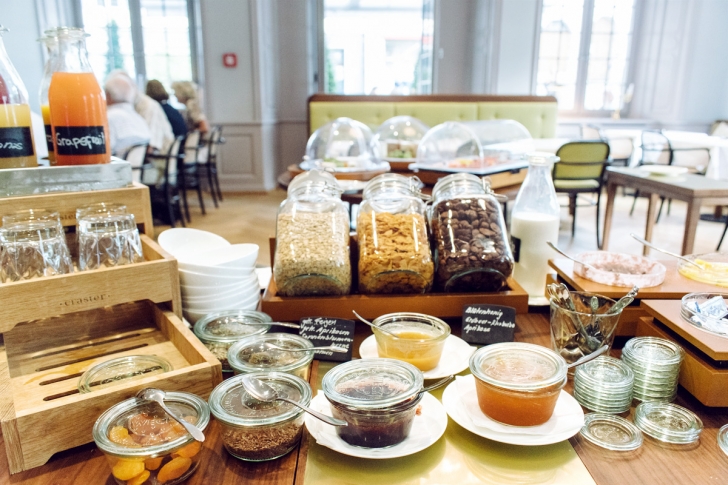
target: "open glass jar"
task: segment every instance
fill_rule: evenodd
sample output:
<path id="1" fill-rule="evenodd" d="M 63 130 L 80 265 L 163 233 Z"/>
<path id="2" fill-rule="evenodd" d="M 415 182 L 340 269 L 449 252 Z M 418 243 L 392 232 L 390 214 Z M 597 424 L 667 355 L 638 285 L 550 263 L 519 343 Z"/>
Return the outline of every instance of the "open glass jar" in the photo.
<path id="1" fill-rule="evenodd" d="M 309 349 L 314 346 L 310 341 L 297 335 L 285 333 L 271 333 L 243 338 L 231 346 L 228 352 L 228 362 L 236 374 L 245 374 L 264 371 L 273 371 L 293 374 L 308 381 L 310 364 L 314 356 L 314 351 L 299 351 L 303 349 Z M 295 352 L 286 351 L 281 349 L 300 350 Z"/>
<path id="2" fill-rule="evenodd" d="M 451 332 L 449 325 L 440 319 L 432 316 L 416 313 L 407 313 L 403 312 L 383 315 L 374 320 L 372 329 L 376 340 L 379 357 L 396 359 L 410 363 L 422 371 L 434 369 L 440 361 L 446 340 Z M 379 327 L 384 327 L 387 333 L 381 331 Z"/>
<path id="3" fill-rule="evenodd" d="M 506 285 L 506 281 L 513 271 L 514 260 L 500 203 L 490 188 L 489 181 L 468 173 L 458 173 L 444 177 L 438 181 L 433 190 L 434 202 L 431 211 L 431 226 L 437 250 L 436 284 L 439 289 L 450 292 L 492 292 L 501 290 Z"/>
<path id="4" fill-rule="evenodd" d="M 194 440 L 181 425 L 167 415 L 156 403 L 130 398 L 110 408 L 99 417 L 93 428 L 93 437 L 96 444 L 106 456 L 112 468 L 112 474 L 116 482 L 120 485 L 164 484 L 173 485 L 183 482 L 196 470 L 200 460 L 201 443 Z M 193 424 L 204 431 L 209 422 L 210 414 L 207 403 L 196 395 L 182 392 L 166 392 L 165 404 L 178 416 Z"/>
<path id="5" fill-rule="evenodd" d="M 349 216 L 347 208 L 341 199 L 341 191 L 333 175 L 324 171 L 313 170 L 296 176 L 288 187 L 288 197 L 281 205 L 278 212 L 276 231 L 276 245 L 273 272 L 278 294 L 283 296 L 346 295 L 351 291 L 351 266 L 349 252 Z"/>
<path id="6" fill-rule="evenodd" d="M 480 409 L 487 416 L 499 422 L 515 426 L 533 426 L 543 424 L 551 418 L 559 395 L 567 380 L 567 365 L 563 358 L 550 349 L 529 343 L 506 342 L 491 345 L 478 349 L 470 358 L 470 370 L 475 377 L 476 391 Z"/>
<path id="7" fill-rule="evenodd" d="M 228 361 L 227 354 L 231 346 L 236 342 L 244 338 L 267 333 L 270 329 L 271 317 L 264 313 L 255 311 L 235 310 L 210 313 L 195 323 L 193 330 L 198 339 L 220 360 L 223 372 L 234 372 Z"/>
<path id="8" fill-rule="evenodd" d="M 395 445 L 405 440 L 410 432 L 417 408 L 422 398 L 423 375 L 417 368 L 408 363 L 386 358 L 384 359 L 361 359 L 344 363 L 334 368 L 324 376 L 322 384 L 323 392 L 330 403 L 332 414 L 335 418 L 346 420 L 349 426 L 336 427 L 336 431 L 340 438 L 351 445 L 369 448 L 379 448 Z"/>
<path id="9" fill-rule="evenodd" d="M 387 172 L 374 178 L 365 187 L 357 221 L 359 256 L 358 268 L 360 292 L 369 294 L 386 293 L 424 293 L 432 287 L 434 268 L 429 243 L 425 217 L 426 207 L 419 189 L 420 179 Z"/>
<path id="10" fill-rule="evenodd" d="M 223 443 L 228 452 L 237 458 L 247 461 L 263 461 L 275 459 L 288 453 L 300 442 L 304 421 L 304 410 L 284 401 L 262 402 L 250 396 L 243 386 L 240 376 L 225 380 L 212 391 L 209 401 L 211 412 L 221 425 Z M 260 372 L 250 374 L 274 388 L 278 394 L 306 406 L 310 404 L 312 394 L 309 384 L 301 378 L 288 374 L 276 372 Z"/>

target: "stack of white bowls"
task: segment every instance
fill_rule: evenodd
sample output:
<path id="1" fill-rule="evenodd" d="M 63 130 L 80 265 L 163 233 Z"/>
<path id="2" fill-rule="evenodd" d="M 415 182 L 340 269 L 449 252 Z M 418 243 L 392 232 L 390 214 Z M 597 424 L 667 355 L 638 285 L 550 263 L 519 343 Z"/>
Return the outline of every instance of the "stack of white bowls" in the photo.
<path id="1" fill-rule="evenodd" d="M 183 311 L 185 317 L 191 324 L 210 313 L 228 310 L 255 310 L 258 306 L 260 298 L 260 287 L 255 268 L 259 247 L 254 244 L 232 244 L 223 238 L 210 232 L 187 228 L 172 228 L 161 233 L 158 239 L 160 246 L 178 260 Z"/>

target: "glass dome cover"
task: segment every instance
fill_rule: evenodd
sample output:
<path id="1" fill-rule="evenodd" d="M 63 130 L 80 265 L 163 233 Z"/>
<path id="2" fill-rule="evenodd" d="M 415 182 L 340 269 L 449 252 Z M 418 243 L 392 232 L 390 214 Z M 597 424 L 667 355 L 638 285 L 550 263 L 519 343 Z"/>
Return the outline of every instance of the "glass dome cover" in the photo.
<path id="1" fill-rule="evenodd" d="M 365 124 L 349 118 L 341 117 L 322 126 L 313 133 L 307 142 L 306 153 L 302 167 L 306 170 L 317 168 L 324 169 L 333 169 L 334 171 L 359 170 L 369 169 L 376 162 L 371 151 L 370 144 L 373 137 L 371 130 Z"/>
<path id="2" fill-rule="evenodd" d="M 527 128 L 515 120 L 503 119 L 499 120 L 483 120 L 466 122 L 462 123 L 474 132 L 483 147 L 483 163 L 487 165 L 494 165 L 510 161 L 521 160 L 525 154 L 534 151 L 533 139 Z"/>
<path id="3" fill-rule="evenodd" d="M 385 121 L 375 132 L 371 142 L 371 149 L 373 154 L 377 159 L 391 161 L 414 161 L 416 157 L 418 147 L 420 142 L 430 128 L 426 125 L 416 118 L 409 116 L 396 116 Z"/>
<path id="4" fill-rule="evenodd" d="M 447 122 L 436 126 L 429 130 L 420 142 L 417 152 L 417 164 L 424 166 L 440 166 L 446 168 L 466 168 L 479 167 L 483 156 L 482 145 L 474 132 L 463 123 L 455 122 Z"/>

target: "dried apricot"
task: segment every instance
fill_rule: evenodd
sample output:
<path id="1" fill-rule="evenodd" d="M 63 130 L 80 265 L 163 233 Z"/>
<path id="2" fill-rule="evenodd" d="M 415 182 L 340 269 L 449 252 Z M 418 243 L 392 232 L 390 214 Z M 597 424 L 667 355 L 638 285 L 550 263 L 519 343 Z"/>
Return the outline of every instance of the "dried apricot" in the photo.
<path id="1" fill-rule="evenodd" d="M 144 461 L 145 465 L 146 470 L 155 470 L 159 468 L 162 462 L 163 458 L 164 457 L 159 457 L 155 458 L 151 458 L 147 459 Z"/>
<path id="2" fill-rule="evenodd" d="M 144 483 L 149 477 L 150 476 L 150 472 L 146 470 L 144 470 L 140 475 L 131 479 L 127 481 L 127 485 L 140 485 Z"/>
<path id="3" fill-rule="evenodd" d="M 129 435 L 128 429 L 122 426 L 114 426 L 109 432 L 109 439 L 113 442 L 124 446 L 131 447 L 137 447 L 141 446 Z"/>
<path id="4" fill-rule="evenodd" d="M 178 478 L 188 471 L 192 464 L 192 460 L 190 458 L 180 457 L 176 457 L 162 467 L 157 475 L 157 481 L 160 483 L 164 483 Z"/>
<path id="5" fill-rule="evenodd" d="M 191 443 L 178 450 L 174 453 L 175 455 L 187 458 L 191 458 L 197 455 L 201 448 L 201 443 L 196 441 Z"/>
<path id="6" fill-rule="evenodd" d="M 113 466 L 112 471 L 113 476 L 120 480 L 129 480 L 138 476 L 144 472 L 145 470 L 144 462 L 140 460 L 136 461 L 127 459 L 119 459 L 119 461 Z"/>

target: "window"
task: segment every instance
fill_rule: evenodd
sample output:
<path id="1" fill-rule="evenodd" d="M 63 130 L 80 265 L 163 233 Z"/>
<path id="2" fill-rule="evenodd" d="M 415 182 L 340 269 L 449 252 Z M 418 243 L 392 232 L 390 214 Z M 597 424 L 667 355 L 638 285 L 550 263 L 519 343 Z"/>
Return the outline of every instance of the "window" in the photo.
<path id="1" fill-rule="evenodd" d="M 635 0 L 543 0 L 541 15 L 536 86 L 536 94 L 557 96 L 560 110 L 580 114 L 598 114 L 623 109 L 631 96 L 629 85 L 629 71 L 634 23 Z"/>
<path id="2" fill-rule="evenodd" d="M 324 42 L 324 72 L 323 87 L 325 92 L 341 94 L 410 94 L 430 92 L 431 78 L 432 26 L 431 16 L 433 0 L 324 0 L 323 24 Z"/>
<path id="3" fill-rule="evenodd" d="M 192 54 L 187 0 L 86 0 L 82 0 L 84 28 L 90 36 L 87 45 L 91 64 L 97 77 L 103 81 L 112 70 L 122 69 L 143 84 L 149 79 L 159 79 L 171 93 L 170 85 L 174 80 L 193 80 Z"/>

